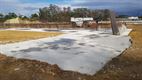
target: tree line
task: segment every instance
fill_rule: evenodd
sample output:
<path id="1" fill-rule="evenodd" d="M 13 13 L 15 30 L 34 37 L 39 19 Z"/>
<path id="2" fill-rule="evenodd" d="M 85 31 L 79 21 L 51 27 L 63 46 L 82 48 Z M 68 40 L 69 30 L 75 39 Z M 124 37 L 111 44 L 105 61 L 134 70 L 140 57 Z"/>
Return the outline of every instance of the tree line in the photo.
<path id="1" fill-rule="evenodd" d="M 4 15 L 0 13 L 0 20 L 1 22 L 6 20 L 18 17 L 22 19 L 35 20 L 39 20 L 45 22 L 69 22 L 71 17 L 93 17 L 95 21 L 96 19 L 97 21 L 104 20 L 108 20 L 108 19 L 110 16 L 109 10 L 108 9 L 98 10 L 94 10 L 86 8 L 78 8 L 71 10 L 66 11 L 62 10 L 59 6 L 50 4 L 49 7 L 40 8 L 38 13 L 31 14 L 31 16 L 30 17 L 19 15 L 18 15 L 15 13 L 9 13 L 5 15 Z"/>

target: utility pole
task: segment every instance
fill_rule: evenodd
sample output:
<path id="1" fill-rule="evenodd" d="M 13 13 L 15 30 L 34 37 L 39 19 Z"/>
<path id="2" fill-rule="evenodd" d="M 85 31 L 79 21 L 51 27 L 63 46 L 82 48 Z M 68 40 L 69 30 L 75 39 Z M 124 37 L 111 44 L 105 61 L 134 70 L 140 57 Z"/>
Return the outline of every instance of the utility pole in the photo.
<path id="1" fill-rule="evenodd" d="M 117 23 L 116 22 L 116 16 L 114 12 L 112 11 L 110 11 L 110 16 L 111 24 L 113 35 L 120 35 L 120 34 Z"/>

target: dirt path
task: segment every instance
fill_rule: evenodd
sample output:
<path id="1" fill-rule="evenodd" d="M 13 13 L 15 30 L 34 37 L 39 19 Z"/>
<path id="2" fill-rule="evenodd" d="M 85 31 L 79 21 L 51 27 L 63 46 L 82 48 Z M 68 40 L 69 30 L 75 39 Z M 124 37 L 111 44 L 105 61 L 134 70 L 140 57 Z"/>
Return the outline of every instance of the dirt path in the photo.
<path id="1" fill-rule="evenodd" d="M 130 35 L 132 38 L 133 44 L 131 45 L 133 46 L 128 49 L 121 55 L 111 61 L 100 71 L 95 75 L 94 76 L 90 76 L 81 74 L 75 72 L 67 71 L 63 71 L 59 69 L 57 65 L 50 65 L 50 64 L 37 61 L 21 59 L 16 59 L 11 57 L 7 57 L 3 55 L 0 55 L 0 80 L 142 80 L 142 25 L 128 25 L 129 27 L 133 29 L 133 30 Z"/>

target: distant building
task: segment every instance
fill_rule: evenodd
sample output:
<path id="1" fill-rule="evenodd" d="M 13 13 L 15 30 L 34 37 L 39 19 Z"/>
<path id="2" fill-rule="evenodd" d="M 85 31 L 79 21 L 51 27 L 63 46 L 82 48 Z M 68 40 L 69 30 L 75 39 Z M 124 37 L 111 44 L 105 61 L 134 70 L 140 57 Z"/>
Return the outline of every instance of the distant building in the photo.
<path id="1" fill-rule="evenodd" d="M 137 17 L 128 17 L 129 20 L 139 20 L 139 18 Z"/>
<path id="2" fill-rule="evenodd" d="M 91 17 L 80 18 L 76 18 L 72 17 L 71 18 L 72 23 L 74 21 L 92 21 L 94 19 Z"/>
<path id="3" fill-rule="evenodd" d="M 84 21 L 93 21 L 93 18 L 91 17 L 81 18 L 77 18 L 71 17 L 71 22 L 75 22 L 77 25 L 78 26 L 82 26 Z"/>

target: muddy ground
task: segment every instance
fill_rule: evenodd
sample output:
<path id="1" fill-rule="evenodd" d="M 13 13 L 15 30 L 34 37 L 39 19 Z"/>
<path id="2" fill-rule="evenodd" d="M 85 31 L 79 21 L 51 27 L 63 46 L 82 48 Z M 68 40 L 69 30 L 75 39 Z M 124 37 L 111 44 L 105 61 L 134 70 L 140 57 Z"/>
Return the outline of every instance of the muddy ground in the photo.
<path id="1" fill-rule="evenodd" d="M 142 80 L 142 25 L 128 25 L 128 27 L 133 29 L 133 30 L 130 34 L 130 35 L 132 39 L 132 46 L 125 51 L 119 56 L 113 59 L 109 63 L 105 65 L 103 69 L 96 74 L 92 76 L 87 75 L 78 73 L 76 72 L 68 71 L 64 71 L 60 69 L 57 65 L 51 65 L 47 63 L 37 61 L 33 60 L 20 59 L 16 59 L 11 57 L 8 57 L 4 55 L 0 55 L 0 80 Z"/>

